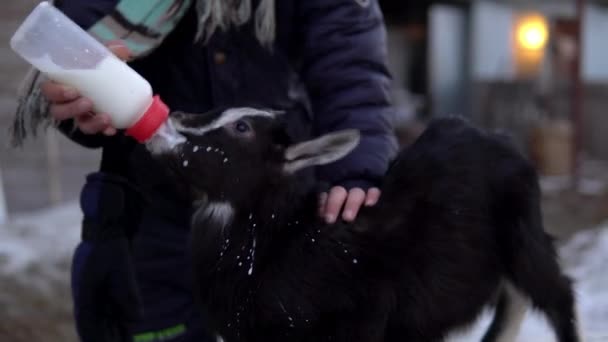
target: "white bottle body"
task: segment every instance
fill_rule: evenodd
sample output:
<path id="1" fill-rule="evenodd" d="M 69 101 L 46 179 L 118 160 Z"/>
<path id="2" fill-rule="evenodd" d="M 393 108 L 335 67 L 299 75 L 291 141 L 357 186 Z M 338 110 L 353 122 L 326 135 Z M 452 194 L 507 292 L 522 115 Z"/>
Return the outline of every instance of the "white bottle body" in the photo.
<path id="1" fill-rule="evenodd" d="M 57 82 L 73 87 L 79 91 L 81 95 L 91 100 L 94 106 L 94 112 L 107 114 L 111 118 L 112 126 L 121 129 L 126 129 L 135 124 L 152 103 L 152 90 L 150 84 L 142 77 L 122 61 L 112 56 L 108 56 L 92 69 L 77 69 L 73 70 L 57 68 L 50 68 L 43 71 L 48 77 Z"/>
<path id="2" fill-rule="evenodd" d="M 104 46 L 57 9 L 47 2 L 41 2 L 23 22 L 11 39 L 11 47 L 22 57 L 52 80 L 71 86 L 93 102 L 95 112 L 109 115 L 113 126 L 120 129 L 128 128 L 135 124 L 153 102 L 152 89 L 147 81 L 125 63 L 117 58 Z"/>

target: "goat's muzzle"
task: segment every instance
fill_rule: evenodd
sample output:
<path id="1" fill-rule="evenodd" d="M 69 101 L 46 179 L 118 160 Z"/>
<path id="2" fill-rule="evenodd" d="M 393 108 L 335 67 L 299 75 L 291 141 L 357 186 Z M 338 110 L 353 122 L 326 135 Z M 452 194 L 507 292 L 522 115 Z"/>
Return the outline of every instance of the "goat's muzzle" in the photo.
<path id="1" fill-rule="evenodd" d="M 151 139 L 146 142 L 146 147 L 152 155 L 159 155 L 169 153 L 175 150 L 179 146 L 186 142 L 186 138 L 176 130 L 174 123 L 172 118 L 169 118 L 159 129 L 152 137 Z"/>

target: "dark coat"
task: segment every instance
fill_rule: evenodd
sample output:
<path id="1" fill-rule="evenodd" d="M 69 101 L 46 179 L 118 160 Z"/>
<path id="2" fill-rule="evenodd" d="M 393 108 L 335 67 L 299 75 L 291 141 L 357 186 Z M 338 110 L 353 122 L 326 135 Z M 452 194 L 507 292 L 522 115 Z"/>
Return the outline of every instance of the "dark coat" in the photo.
<path id="1" fill-rule="evenodd" d="M 368 186 L 377 182 L 384 173 L 396 147 L 391 126 L 392 112 L 389 96 L 390 79 L 386 64 L 386 36 L 381 12 L 375 0 L 366 8 L 354 0 L 281 0 L 276 4 L 277 38 L 272 50 L 262 47 L 255 38 L 250 25 L 224 32 L 217 32 L 204 47 L 202 43 L 192 44 L 196 27 L 195 11 L 191 10 L 160 48 L 147 57 L 132 63 L 133 67 L 149 80 L 155 90 L 172 109 L 191 112 L 203 112 L 215 107 L 226 106 L 258 105 L 279 110 L 285 110 L 293 116 L 294 128 L 300 134 L 318 135 L 345 128 L 355 128 L 361 130 L 363 138 L 359 148 L 347 158 L 331 165 L 318 169 L 318 178 L 332 184 Z M 64 12 L 87 28 L 113 9 L 118 0 L 62 0 L 60 5 Z M 85 139 L 88 146 L 100 146 L 104 139 Z"/>
<path id="2" fill-rule="evenodd" d="M 362 132 L 362 143 L 350 156 L 336 163 L 316 169 L 318 178 L 330 184 L 367 187 L 377 183 L 388 167 L 389 160 L 397 149 L 391 126 L 392 112 L 389 97 L 389 76 L 386 64 L 386 38 L 382 15 L 375 0 L 367 7 L 354 0 L 282 0 L 276 2 L 277 38 L 271 50 L 261 46 L 255 38 L 251 24 L 225 32 L 216 32 L 207 44 L 193 43 L 197 20 L 195 10 L 190 10 L 158 49 L 146 57 L 130 64 L 150 82 L 155 92 L 174 110 L 200 112 L 223 106 L 256 105 L 288 112 L 292 134 L 297 137 L 315 135 L 346 128 L 356 128 Z M 189 205 L 178 200 L 172 185 L 144 148 L 125 137 L 86 136 L 79 132 L 72 132 L 71 138 L 82 145 L 103 148 L 101 170 L 126 175 L 141 189 L 147 199 L 135 241 L 134 256 L 145 309 L 145 317 L 139 331 L 182 322 L 193 312 L 187 250 Z M 80 25 L 86 28 L 113 10 L 118 0 L 62 0 L 57 5 Z M 71 124 L 65 121 L 62 126 L 66 132 Z"/>

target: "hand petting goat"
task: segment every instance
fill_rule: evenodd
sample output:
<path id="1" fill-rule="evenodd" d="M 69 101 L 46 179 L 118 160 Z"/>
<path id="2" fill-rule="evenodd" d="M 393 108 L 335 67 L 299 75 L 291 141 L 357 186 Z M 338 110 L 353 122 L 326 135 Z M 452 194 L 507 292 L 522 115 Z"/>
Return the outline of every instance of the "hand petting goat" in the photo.
<path id="1" fill-rule="evenodd" d="M 343 220 L 347 222 L 351 222 L 355 220 L 358 213 L 362 205 L 369 206 L 375 205 L 379 200 L 381 193 L 378 188 L 372 187 L 366 191 L 360 188 L 353 188 L 348 191 L 343 186 L 335 186 L 330 189 L 329 194 L 326 191 L 320 194 L 319 213 L 329 225 L 335 223 L 340 213 Z"/>

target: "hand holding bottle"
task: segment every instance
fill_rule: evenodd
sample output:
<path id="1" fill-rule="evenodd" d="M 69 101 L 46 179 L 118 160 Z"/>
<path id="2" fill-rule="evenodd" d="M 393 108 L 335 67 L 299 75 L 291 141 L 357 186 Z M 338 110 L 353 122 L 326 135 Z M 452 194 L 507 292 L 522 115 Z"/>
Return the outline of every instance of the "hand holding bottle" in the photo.
<path id="1" fill-rule="evenodd" d="M 123 61 L 131 55 L 125 45 L 117 41 L 104 46 L 60 11 L 47 2 L 41 2 L 23 22 L 11 39 L 11 46 L 14 51 L 52 80 L 44 83 L 41 90 L 43 94 L 51 103 L 51 115 L 58 120 L 73 119 L 80 130 L 87 135 L 101 133 L 112 136 L 118 129 L 125 129 L 125 134 L 141 142 L 147 141 L 165 123 L 169 110 L 158 96 L 153 96 L 151 85 Z"/>
<path id="2" fill-rule="evenodd" d="M 116 134 L 116 128 L 112 127 L 110 115 L 102 113 L 93 113 L 93 104 L 91 100 L 81 96 L 77 90 L 71 87 L 49 80 L 41 84 L 41 90 L 44 96 L 51 102 L 50 109 L 50 113 L 54 119 L 60 121 L 70 119 L 74 119 L 76 125 L 84 134 L 93 134 L 102 133 L 109 136 Z M 107 46 L 116 56 L 123 60 L 127 60 L 130 56 L 130 52 L 126 46 L 120 41 L 110 42 Z"/>

